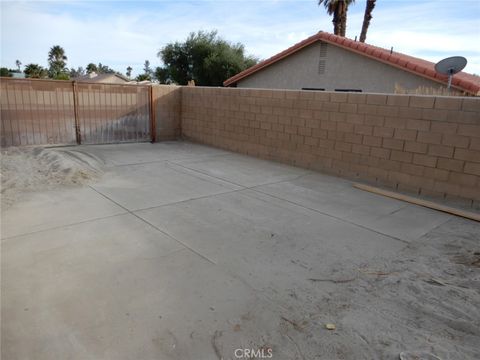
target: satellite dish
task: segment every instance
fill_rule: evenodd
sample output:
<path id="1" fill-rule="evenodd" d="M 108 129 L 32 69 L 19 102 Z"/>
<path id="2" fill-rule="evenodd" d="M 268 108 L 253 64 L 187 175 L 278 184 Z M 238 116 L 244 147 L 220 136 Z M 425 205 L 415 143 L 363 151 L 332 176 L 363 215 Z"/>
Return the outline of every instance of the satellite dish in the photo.
<path id="1" fill-rule="evenodd" d="M 459 72 L 464 69 L 467 63 L 467 59 L 461 56 L 454 56 L 452 57 L 446 58 L 442 60 L 435 64 L 435 68 L 436 72 L 443 74 L 448 76 L 448 84 L 447 89 L 450 89 L 453 75 Z"/>

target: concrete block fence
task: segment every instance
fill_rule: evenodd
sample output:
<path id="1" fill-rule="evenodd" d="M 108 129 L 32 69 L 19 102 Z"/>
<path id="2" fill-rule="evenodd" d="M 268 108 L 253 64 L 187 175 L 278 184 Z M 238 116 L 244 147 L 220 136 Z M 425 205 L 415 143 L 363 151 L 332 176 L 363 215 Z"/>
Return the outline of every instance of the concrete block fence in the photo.
<path id="1" fill-rule="evenodd" d="M 261 158 L 321 171 L 372 183 L 410 193 L 462 202 L 480 209 L 480 98 L 373 94 L 221 88 L 181 87 L 181 135 L 186 139 Z"/>
<path id="2" fill-rule="evenodd" d="M 153 110 L 156 126 L 156 138 L 158 141 L 167 140 L 177 140 L 181 135 L 181 87 L 177 86 L 152 86 Z"/>

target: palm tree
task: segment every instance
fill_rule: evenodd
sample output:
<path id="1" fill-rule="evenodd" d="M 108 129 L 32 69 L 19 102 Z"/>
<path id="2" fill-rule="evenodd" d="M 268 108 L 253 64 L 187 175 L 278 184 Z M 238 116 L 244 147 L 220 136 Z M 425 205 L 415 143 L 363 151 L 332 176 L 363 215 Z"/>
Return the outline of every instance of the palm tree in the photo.
<path id="1" fill-rule="evenodd" d="M 145 60 L 144 65 L 144 74 L 147 75 L 151 75 L 152 71 L 150 67 L 150 62 L 149 60 Z"/>
<path id="2" fill-rule="evenodd" d="M 318 0 L 318 5 L 323 4 L 326 9 L 328 14 L 333 16 L 332 22 L 334 26 L 334 34 L 345 37 L 346 31 L 346 27 L 348 6 L 356 0 Z"/>
<path id="3" fill-rule="evenodd" d="M 49 70 L 51 78 L 56 78 L 62 73 L 66 73 L 66 64 L 67 56 L 65 55 L 65 51 L 60 45 L 54 45 L 50 50 L 48 54 L 48 61 L 50 66 Z"/>
<path id="4" fill-rule="evenodd" d="M 16 65 L 18 69 L 18 72 L 21 72 L 21 65 L 22 65 L 21 61 L 17 59 L 15 62 Z"/>
<path id="5" fill-rule="evenodd" d="M 126 70 L 127 70 L 126 74 L 128 78 L 129 77 L 130 79 L 131 73 L 133 69 L 131 66 L 128 66 Z"/>
<path id="6" fill-rule="evenodd" d="M 27 64 L 24 69 L 24 72 L 27 78 L 42 78 L 46 77 L 47 73 L 47 71 L 41 66 L 37 64 Z"/>
<path id="7" fill-rule="evenodd" d="M 361 32 L 360 37 L 360 42 L 365 42 L 367 33 L 372 17 L 372 12 L 375 6 L 376 0 L 367 0 L 366 2 L 366 6 L 365 10 L 363 23 Z"/>

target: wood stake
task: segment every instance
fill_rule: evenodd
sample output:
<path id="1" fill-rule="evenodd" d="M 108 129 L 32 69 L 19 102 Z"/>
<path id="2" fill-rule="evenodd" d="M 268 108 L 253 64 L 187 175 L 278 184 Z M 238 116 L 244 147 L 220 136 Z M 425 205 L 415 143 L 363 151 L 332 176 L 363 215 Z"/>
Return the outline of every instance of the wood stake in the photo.
<path id="1" fill-rule="evenodd" d="M 480 214 L 468 211 L 458 209 L 444 205 L 439 204 L 431 201 L 425 200 L 402 194 L 394 192 L 363 184 L 356 183 L 352 186 L 359 189 L 388 197 L 418 205 L 440 211 L 469 219 L 480 222 Z"/>

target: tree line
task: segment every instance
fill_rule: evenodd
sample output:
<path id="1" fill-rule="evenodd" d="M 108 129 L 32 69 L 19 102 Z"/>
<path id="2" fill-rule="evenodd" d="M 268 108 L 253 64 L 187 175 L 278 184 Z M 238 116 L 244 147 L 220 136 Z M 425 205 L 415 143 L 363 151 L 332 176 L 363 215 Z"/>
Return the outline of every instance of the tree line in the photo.
<path id="1" fill-rule="evenodd" d="M 67 68 L 67 62 L 68 58 L 64 49 L 60 45 L 56 45 L 51 47 L 48 53 L 48 67 L 44 67 L 38 64 L 30 63 L 24 66 L 23 72 L 27 78 L 48 78 L 58 80 L 67 80 L 94 72 L 99 74 L 106 73 L 119 73 L 108 66 L 101 63 L 97 64 L 91 63 L 87 64 L 86 68 L 80 67 L 76 68 Z M 21 73 L 21 66 L 22 64 L 20 60 L 16 60 L 17 69 L 10 69 L 3 67 L 0 70 L 0 76 L 12 77 L 12 73 Z"/>
<path id="2" fill-rule="evenodd" d="M 245 54 L 244 44 L 233 44 L 220 37 L 216 31 L 207 32 L 199 31 L 190 34 L 184 42 L 176 42 L 168 44 L 158 51 L 157 55 L 164 65 L 152 68 L 148 59 L 144 61 L 143 73 L 136 76 L 134 80 L 139 81 L 153 81 L 165 84 L 175 84 L 184 85 L 193 80 L 197 85 L 210 86 L 222 86 L 224 80 L 257 63 L 259 59 Z M 85 68 L 81 67 L 68 69 L 67 64 L 68 58 L 64 49 L 60 45 L 55 45 L 48 51 L 48 68 L 32 63 L 25 65 L 23 72 L 27 78 L 47 78 L 59 80 L 66 80 L 95 72 L 96 74 L 115 73 L 131 78 L 133 68 L 129 65 L 126 69 L 125 75 L 112 69 L 108 65 L 89 63 Z M 0 76 L 12 76 L 12 72 L 21 72 L 21 62 L 16 60 L 17 70 L 2 68 Z"/>

